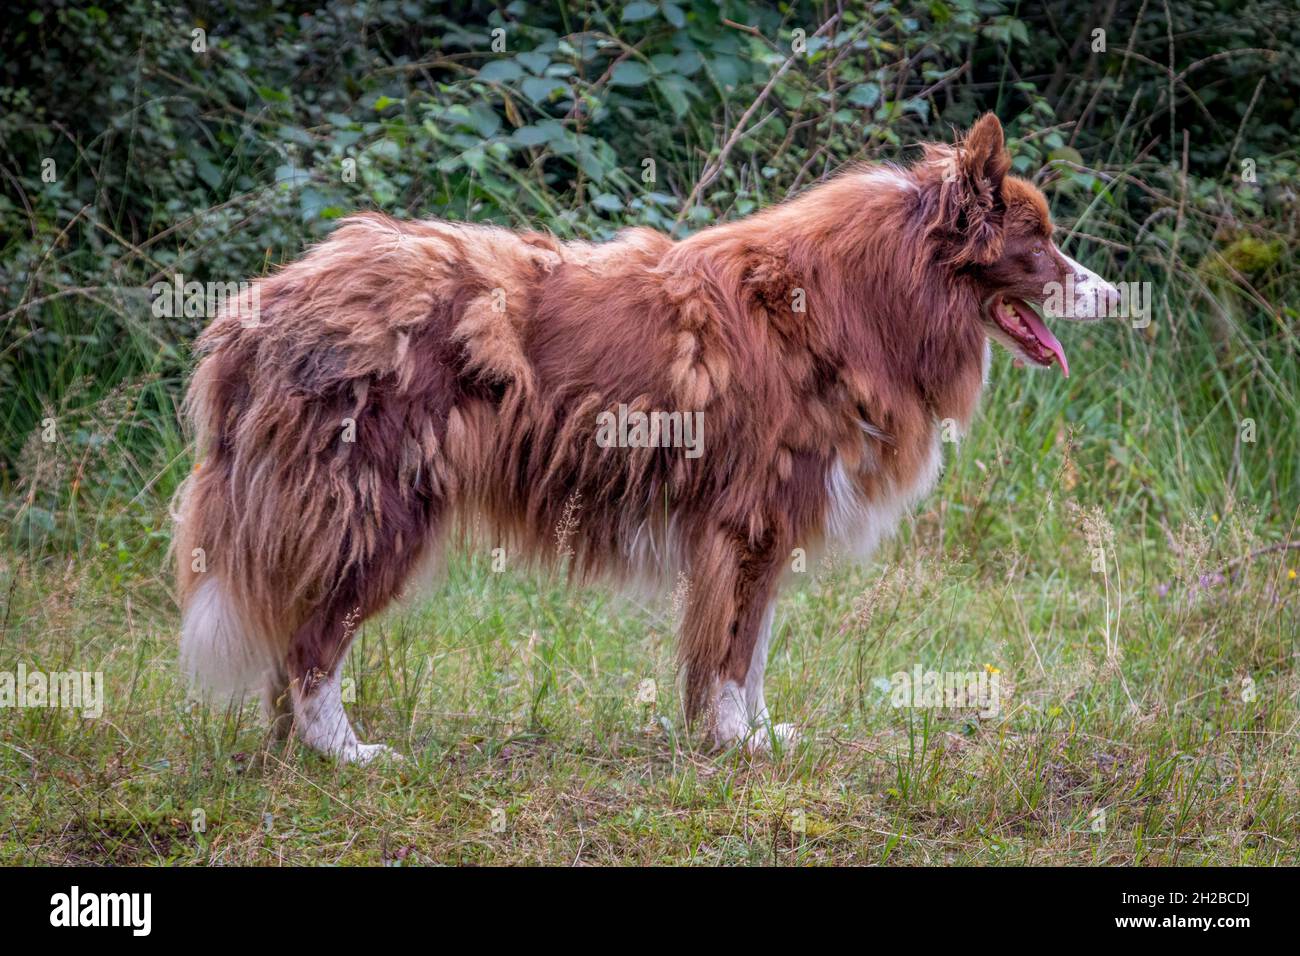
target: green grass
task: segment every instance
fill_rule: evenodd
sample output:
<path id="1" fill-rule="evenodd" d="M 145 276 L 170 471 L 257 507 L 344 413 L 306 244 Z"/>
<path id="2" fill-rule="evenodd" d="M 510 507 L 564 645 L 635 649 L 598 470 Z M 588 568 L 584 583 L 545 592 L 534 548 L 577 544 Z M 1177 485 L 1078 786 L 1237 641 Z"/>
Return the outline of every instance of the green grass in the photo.
<path id="1" fill-rule="evenodd" d="M 175 665 L 177 616 L 164 567 L 167 495 L 189 463 L 175 423 L 174 384 L 146 376 L 105 396 L 67 393 L 56 444 L 27 443 L 0 566 L 0 667 L 104 671 L 108 702 L 98 721 L 50 710 L 0 709 L 0 863 L 279 864 L 353 863 L 900 864 L 1297 864 L 1300 826 L 1297 577 L 1297 413 L 1300 384 L 1294 335 L 1278 322 L 1216 340 L 1183 305 L 1157 313 L 1153 338 L 1116 323 L 1063 329 L 1075 377 L 1018 371 L 1000 354 L 973 434 L 945 452 L 948 467 L 936 491 L 870 566 L 813 565 L 779 604 L 767 688 L 775 719 L 799 724 L 804 740 L 771 759 L 707 753 L 683 724 L 673 681 L 673 597 L 622 598 L 597 589 L 570 594 L 553 581 L 491 571 L 488 553 L 461 554 L 437 589 L 364 625 L 347 666 L 356 694 L 349 708 L 363 740 L 389 742 L 409 757 L 403 764 L 340 768 L 293 745 L 268 744 L 254 706 L 224 711 L 189 704 Z M 938 671 L 998 670 L 1002 710 L 995 718 L 892 707 L 881 682 L 916 665 Z M 659 688 L 654 706 L 635 701 L 644 679 Z M 1197 581 L 1235 562 L 1223 583 L 1198 588 Z M 1256 419 L 1257 442 L 1239 442 L 1243 417 Z"/>

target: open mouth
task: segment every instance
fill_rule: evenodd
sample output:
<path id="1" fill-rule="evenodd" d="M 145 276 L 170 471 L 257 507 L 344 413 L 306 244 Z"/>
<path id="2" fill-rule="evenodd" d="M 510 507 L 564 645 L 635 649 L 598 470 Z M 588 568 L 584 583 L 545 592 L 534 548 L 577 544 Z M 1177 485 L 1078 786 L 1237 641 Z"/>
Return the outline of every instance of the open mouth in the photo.
<path id="1" fill-rule="evenodd" d="M 1049 367 L 1055 362 L 1059 362 L 1065 377 L 1069 377 L 1069 367 L 1062 345 L 1031 306 L 1022 299 L 1005 299 L 999 296 L 991 301 L 988 308 L 990 321 L 1014 346 L 1013 350 L 1026 360 L 1043 367 Z"/>

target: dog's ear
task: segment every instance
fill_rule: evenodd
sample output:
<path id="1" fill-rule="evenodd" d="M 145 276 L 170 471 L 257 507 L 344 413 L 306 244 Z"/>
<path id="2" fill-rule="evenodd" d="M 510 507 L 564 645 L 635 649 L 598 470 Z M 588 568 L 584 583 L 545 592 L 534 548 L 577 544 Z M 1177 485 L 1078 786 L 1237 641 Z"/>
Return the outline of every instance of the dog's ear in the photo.
<path id="1" fill-rule="evenodd" d="M 1011 166 L 1010 158 L 1005 148 L 1004 133 L 1000 122 L 994 113 L 985 113 L 971 128 L 959 148 L 960 166 L 964 176 L 971 187 L 982 192 L 987 191 L 1000 196 L 1002 183 Z"/>
<path id="2" fill-rule="evenodd" d="M 953 265 L 988 264 L 997 260 L 1002 254 L 1002 184 L 1012 165 L 1005 147 L 1003 129 L 995 114 L 985 113 L 951 152 L 945 150 L 946 161 L 941 164 L 942 178 L 939 188 L 937 208 L 930 225 L 930 234 L 939 233 L 949 242 L 952 253 L 946 259 Z"/>

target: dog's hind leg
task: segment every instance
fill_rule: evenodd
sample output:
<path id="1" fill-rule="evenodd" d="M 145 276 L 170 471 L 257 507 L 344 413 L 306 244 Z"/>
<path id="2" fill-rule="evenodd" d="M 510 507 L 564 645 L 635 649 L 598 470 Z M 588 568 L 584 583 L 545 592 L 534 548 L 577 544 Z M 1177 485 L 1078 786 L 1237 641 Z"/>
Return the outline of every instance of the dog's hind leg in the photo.
<path id="1" fill-rule="evenodd" d="M 404 511 L 398 508 L 393 496 L 400 497 L 400 491 L 391 488 L 383 530 L 376 533 L 376 545 L 370 558 L 353 566 L 296 631 L 291 639 L 285 663 L 291 687 L 294 724 L 299 738 L 312 749 L 344 761 L 365 763 L 382 754 L 396 754 L 384 745 L 360 743 L 343 709 L 341 672 L 350 645 L 361 623 L 394 602 L 423 555 L 439 546 L 441 503 L 432 499 L 411 503 Z"/>
<path id="2" fill-rule="evenodd" d="M 292 684 L 297 730 L 304 744 L 319 752 L 345 762 L 366 763 L 381 755 L 401 756 L 386 745 L 360 743 L 343 709 L 341 690 L 341 660 L 330 672 L 314 671 Z"/>
<path id="3" fill-rule="evenodd" d="M 362 617 L 361 606 L 354 601 L 336 599 L 320 607 L 294 634 L 287 659 L 295 731 L 300 740 L 312 749 L 345 762 L 367 763 L 379 755 L 397 755 L 383 744 L 364 744 L 359 741 L 343 708 L 341 675 L 345 658 L 356 628 Z"/>
<path id="4" fill-rule="evenodd" d="M 387 475 L 375 485 L 372 508 L 354 511 L 348 532 L 339 538 L 341 555 L 351 553 L 351 540 L 365 541 L 361 558 L 347 564 L 334 582 L 322 581 L 323 598 L 292 635 L 284 662 L 290 682 L 294 723 L 298 737 L 312 749 L 344 761 L 366 763 L 378 755 L 394 753 L 385 746 L 360 743 L 343 709 L 341 671 L 353 638 L 362 623 L 394 602 L 421 561 L 439 548 L 444 500 L 428 486 L 408 486 Z"/>

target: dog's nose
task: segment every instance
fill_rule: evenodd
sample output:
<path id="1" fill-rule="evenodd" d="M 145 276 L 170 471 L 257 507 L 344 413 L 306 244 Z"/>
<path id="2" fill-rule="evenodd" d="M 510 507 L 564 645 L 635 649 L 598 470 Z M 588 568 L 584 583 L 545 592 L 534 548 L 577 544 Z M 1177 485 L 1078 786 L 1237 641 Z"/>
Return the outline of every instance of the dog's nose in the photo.
<path id="1" fill-rule="evenodd" d="M 1056 250 L 1066 268 L 1067 283 L 1073 288 L 1073 302 L 1068 304 L 1075 310 L 1073 318 L 1100 318 L 1104 316 L 1118 314 L 1122 303 L 1122 296 L 1119 289 L 1085 266 Z"/>
<path id="2" fill-rule="evenodd" d="M 1089 289 L 1095 298 L 1096 309 L 1094 314 L 1098 317 L 1118 314 L 1118 310 L 1121 302 L 1121 292 L 1115 285 L 1104 280 L 1089 270 L 1080 266 L 1076 262 L 1074 272 L 1074 280 L 1077 288 Z"/>

